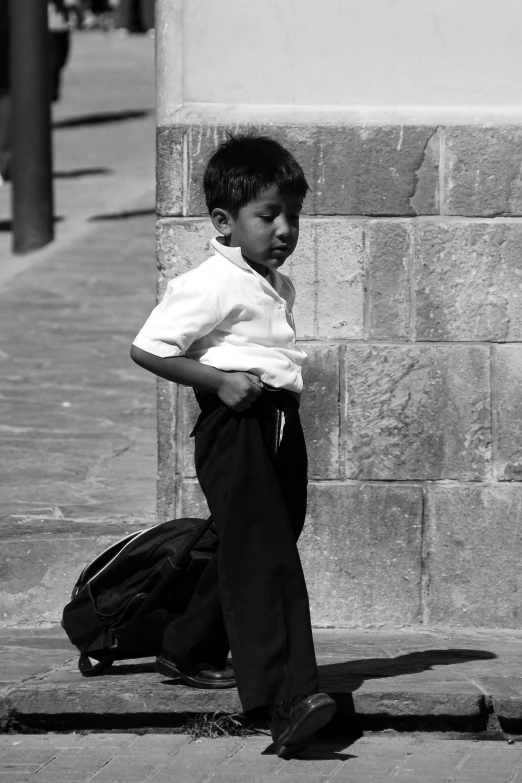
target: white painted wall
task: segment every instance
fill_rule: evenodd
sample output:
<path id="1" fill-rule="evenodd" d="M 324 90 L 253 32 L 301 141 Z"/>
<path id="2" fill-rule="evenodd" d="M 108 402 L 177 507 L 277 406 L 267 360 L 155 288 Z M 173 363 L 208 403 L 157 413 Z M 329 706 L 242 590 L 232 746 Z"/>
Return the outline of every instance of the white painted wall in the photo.
<path id="1" fill-rule="evenodd" d="M 306 0 L 158 0 L 160 102 L 181 103 L 306 105 L 360 107 L 459 107 L 468 110 L 477 107 L 501 108 L 522 107 L 522 0 Z"/>

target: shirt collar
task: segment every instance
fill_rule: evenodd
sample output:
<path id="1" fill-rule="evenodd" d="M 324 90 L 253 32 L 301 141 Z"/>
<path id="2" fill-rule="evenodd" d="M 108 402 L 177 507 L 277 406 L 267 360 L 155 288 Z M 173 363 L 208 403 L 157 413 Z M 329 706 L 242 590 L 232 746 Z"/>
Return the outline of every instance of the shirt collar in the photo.
<path id="1" fill-rule="evenodd" d="M 251 271 L 253 270 L 244 259 L 240 247 L 229 247 L 225 245 L 223 237 L 218 235 L 210 240 L 209 244 L 212 249 L 226 258 L 236 265 Z"/>
<path id="2" fill-rule="evenodd" d="M 236 265 L 247 270 L 256 277 L 263 288 L 280 301 L 284 301 L 277 289 L 280 278 L 276 270 L 269 270 L 269 275 L 265 277 L 256 272 L 244 259 L 240 247 L 229 247 L 224 244 L 224 238 L 219 235 L 209 240 L 210 247 L 217 253 L 223 256 Z"/>

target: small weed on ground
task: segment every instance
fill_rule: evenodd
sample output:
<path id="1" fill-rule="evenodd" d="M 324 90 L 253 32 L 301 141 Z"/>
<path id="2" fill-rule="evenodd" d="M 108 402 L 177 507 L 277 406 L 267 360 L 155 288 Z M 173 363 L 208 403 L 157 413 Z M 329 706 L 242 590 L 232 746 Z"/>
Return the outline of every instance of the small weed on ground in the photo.
<path id="1" fill-rule="evenodd" d="M 238 737 L 247 737 L 258 733 L 253 723 L 249 721 L 241 714 L 199 713 L 188 716 L 184 727 L 184 731 L 191 736 L 192 740 L 203 738 Z"/>

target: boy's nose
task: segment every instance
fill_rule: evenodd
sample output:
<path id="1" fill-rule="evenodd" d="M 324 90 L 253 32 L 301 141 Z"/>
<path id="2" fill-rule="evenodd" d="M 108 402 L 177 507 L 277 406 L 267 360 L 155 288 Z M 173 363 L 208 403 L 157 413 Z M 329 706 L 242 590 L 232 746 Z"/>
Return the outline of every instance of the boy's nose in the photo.
<path id="1" fill-rule="evenodd" d="M 280 216 L 277 222 L 276 227 L 276 235 L 278 238 L 282 238 L 290 236 L 291 232 L 289 223 L 284 217 Z"/>

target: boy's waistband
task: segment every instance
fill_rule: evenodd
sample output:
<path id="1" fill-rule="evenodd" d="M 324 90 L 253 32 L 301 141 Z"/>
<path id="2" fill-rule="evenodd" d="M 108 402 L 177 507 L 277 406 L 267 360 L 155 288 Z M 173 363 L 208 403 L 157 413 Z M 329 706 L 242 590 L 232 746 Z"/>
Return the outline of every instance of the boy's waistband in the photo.
<path id="1" fill-rule="evenodd" d="M 295 405 L 299 408 L 300 398 L 300 394 L 291 390 L 273 387 L 263 383 L 263 390 L 261 394 L 257 399 L 262 400 L 271 404 L 278 408 L 283 408 L 287 405 Z M 214 393 L 205 391 L 198 388 L 194 387 L 194 392 L 198 402 L 202 405 L 208 404 L 212 401 L 219 401 L 218 396 Z"/>

